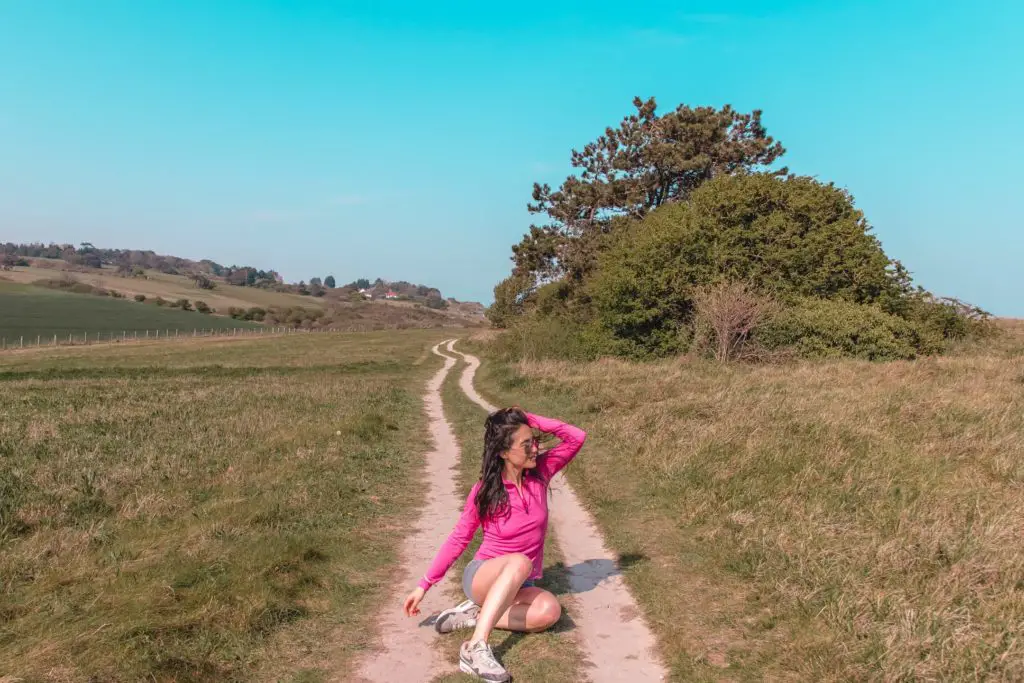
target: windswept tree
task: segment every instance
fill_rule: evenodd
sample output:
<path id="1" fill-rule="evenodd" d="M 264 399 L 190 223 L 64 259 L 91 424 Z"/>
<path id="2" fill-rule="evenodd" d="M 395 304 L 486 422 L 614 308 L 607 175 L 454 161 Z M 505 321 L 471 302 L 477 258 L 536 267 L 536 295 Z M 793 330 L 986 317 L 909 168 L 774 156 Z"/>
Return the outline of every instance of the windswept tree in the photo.
<path id="1" fill-rule="evenodd" d="M 546 216 L 548 223 L 532 226 L 519 244 L 513 247 L 514 276 L 529 278 L 535 284 L 567 277 L 579 281 L 593 265 L 603 235 L 612 231 L 620 218 L 639 219 L 660 206 L 686 199 L 694 189 L 711 178 L 743 171 L 763 170 L 784 154 L 784 147 L 767 134 L 759 110 L 741 114 L 728 105 L 721 108 L 679 106 L 674 110 L 659 116 L 655 99 L 633 99 L 636 112 L 625 117 L 617 128 L 607 128 L 605 133 L 579 151 L 573 149 L 571 163 L 577 171 L 555 189 L 546 184 L 535 184 L 529 211 Z"/>
<path id="2" fill-rule="evenodd" d="M 329 289 L 334 289 L 336 286 L 336 281 L 333 275 L 328 275 L 324 280 L 324 286 Z"/>

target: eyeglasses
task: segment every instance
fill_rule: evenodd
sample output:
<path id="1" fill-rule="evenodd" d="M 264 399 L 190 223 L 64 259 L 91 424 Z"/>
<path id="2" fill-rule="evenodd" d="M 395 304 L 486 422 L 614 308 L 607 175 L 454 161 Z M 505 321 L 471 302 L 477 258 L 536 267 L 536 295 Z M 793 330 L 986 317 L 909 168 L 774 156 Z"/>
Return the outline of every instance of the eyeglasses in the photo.
<path id="1" fill-rule="evenodd" d="M 540 444 L 540 439 L 535 437 L 528 440 L 523 441 L 518 444 L 517 445 L 525 451 L 531 450 L 538 449 Z"/>

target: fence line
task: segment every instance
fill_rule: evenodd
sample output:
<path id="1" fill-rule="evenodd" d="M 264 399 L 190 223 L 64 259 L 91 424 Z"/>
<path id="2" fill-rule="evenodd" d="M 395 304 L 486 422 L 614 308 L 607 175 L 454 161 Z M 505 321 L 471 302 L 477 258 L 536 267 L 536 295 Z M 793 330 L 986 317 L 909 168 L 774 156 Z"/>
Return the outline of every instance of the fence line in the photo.
<path id="1" fill-rule="evenodd" d="M 37 334 L 34 339 L 29 335 L 20 335 L 16 337 L 0 337 L 0 351 L 6 351 L 35 348 L 51 348 L 61 346 L 77 346 L 152 341 L 171 342 L 179 340 L 207 337 L 216 338 L 247 338 L 281 336 L 300 334 L 342 332 L 334 329 L 306 329 L 275 326 L 252 328 L 195 328 L 190 332 L 183 328 L 163 329 L 149 330 L 123 330 L 119 332 L 69 332 L 65 338 L 64 333 L 49 335 Z"/>

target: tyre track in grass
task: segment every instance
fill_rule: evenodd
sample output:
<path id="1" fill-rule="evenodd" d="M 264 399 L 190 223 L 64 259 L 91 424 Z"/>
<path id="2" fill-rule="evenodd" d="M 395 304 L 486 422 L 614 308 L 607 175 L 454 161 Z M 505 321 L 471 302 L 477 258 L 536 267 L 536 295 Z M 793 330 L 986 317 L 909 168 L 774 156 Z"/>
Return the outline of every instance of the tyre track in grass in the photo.
<path id="1" fill-rule="evenodd" d="M 416 583 L 437 550 L 443 543 L 459 517 L 461 501 L 457 494 L 457 484 L 454 471 L 458 464 L 459 450 L 451 424 L 445 419 L 440 391 L 444 381 L 457 359 L 440 352 L 441 343 L 431 349 L 433 353 L 445 359 L 444 366 L 430 380 L 423 398 L 428 420 L 433 448 L 426 456 L 426 475 L 423 482 L 426 503 L 415 523 L 414 531 L 405 538 L 400 555 L 402 564 L 396 568 L 393 586 L 379 606 L 376 643 L 372 650 L 360 659 L 354 680 L 362 683 L 393 683 L 397 681 L 427 681 L 454 668 L 453 663 L 443 661 L 436 643 L 436 633 L 429 618 L 418 623 L 404 616 L 402 603 L 407 593 Z M 449 606 L 446 590 L 429 591 L 421 604 L 422 613 L 429 614 Z M 343 672 L 331 680 L 350 681 L 354 679 Z"/>

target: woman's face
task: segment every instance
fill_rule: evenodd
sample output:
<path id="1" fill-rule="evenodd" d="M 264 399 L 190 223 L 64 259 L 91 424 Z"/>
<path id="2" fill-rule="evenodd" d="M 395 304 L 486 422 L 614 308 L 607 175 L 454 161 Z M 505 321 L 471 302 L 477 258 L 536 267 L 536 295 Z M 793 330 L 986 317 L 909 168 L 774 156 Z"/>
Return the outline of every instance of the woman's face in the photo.
<path id="1" fill-rule="evenodd" d="M 538 448 L 536 440 L 530 427 L 526 425 L 520 425 L 513 437 L 510 448 L 503 455 L 506 461 L 518 469 L 530 469 L 536 467 Z"/>

